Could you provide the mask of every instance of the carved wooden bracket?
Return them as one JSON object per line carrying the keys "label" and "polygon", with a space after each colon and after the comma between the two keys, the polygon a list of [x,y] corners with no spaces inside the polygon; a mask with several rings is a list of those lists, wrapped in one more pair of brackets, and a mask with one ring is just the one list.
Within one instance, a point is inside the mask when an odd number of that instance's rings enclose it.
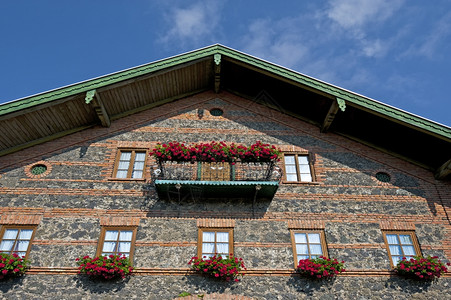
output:
{"label": "carved wooden bracket", "polygon": [[216,54],[214,55],[215,69],[215,88],[214,86],[215,93],[219,93],[220,89],[221,73],[220,75],[221,69],[221,54]]}
{"label": "carved wooden bracket", "polygon": [[86,93],[85,102],[87,104],[91,104],[95,111],[103,127],[110,127],[111,123],[109,116],[101,99],[99,93],[97,93],[95,89],[91,90]]}

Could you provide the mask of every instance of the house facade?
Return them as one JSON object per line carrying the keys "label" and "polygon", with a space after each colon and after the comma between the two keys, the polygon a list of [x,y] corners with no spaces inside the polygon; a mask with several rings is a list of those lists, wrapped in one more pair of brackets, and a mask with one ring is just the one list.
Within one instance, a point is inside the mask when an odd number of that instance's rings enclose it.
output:
{"label": "house facade", "polygon": [[[350,299],[391,298],[443,299],[451,297],[451,276],[446,274],[434,282],[420,282],[398,276],[391,270],[402,257],[436,256],[444,262],[451,261],[451,128],[433,122],[223,46],[215,45],[188,53],[12,102],[0,106],[0,224],[1,252],[23,255],[32,262],[25,276],[1,282],[0,293],[4,299],[60,298],[65,299],[173,299],[184,292],[196,295],[220,294],[231,299]],[[157,145],[176,141],[188,144],[218,142],[250,145],[260,141],[281,149],[280,160],[275,164],[200,164],[161,163],[149,154]],[[95,281],[77,274],[76,257],[126,253],[135,268],[133,276],[118,282]],[[211,255],[215,253],[230,253],[243,259],[247,268],[240,282],[224,282],[199,275],[190,270],[188,263],[193,256]],[[300,276],[294,271],[299,260],[320,255],[345,261],[346,271],[330,281],[312,280]]]}

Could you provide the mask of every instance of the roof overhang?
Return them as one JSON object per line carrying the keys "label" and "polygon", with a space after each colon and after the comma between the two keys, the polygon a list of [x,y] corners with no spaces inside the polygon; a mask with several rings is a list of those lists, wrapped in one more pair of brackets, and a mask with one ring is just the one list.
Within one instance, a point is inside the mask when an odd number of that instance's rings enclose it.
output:
{"label": "roof overhang", "polygon": [[451,128],[313,78],[221,45],[214,45],[197,50],[39,94],[0,105],[0,156],[10,153],[97,125],[108,126],[117,119],[201,92],[211,90],[216,92],[227,91],[256,102],[276,109],[317,126],[324,133],[334,132],[421,166],[434,172],[437,179],[450,178],[451,169]]}

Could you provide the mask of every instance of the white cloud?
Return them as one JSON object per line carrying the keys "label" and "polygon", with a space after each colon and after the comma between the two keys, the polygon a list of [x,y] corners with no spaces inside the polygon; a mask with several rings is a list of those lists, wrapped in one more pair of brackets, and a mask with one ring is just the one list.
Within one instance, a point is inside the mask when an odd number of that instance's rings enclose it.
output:
{"label": "white cloud", "polygon": [[368,57],[380,57],[385,55],[388,49],[387,44],[380,40],[381,39],[377,39],[372,41],[364,40],[362,42],[362,50],[364,55]]}
{"label": "white cloud", "polygon": [[244,37],[245,51],[254,55],[287,67],[292,67],[299,63],[307,53],[307,48],[302,42],[302,34],[291,28],[297,28],[295,19],[286,18],[277,21],[273,21],[268,19],[258,19],[252,22],[249,27],[249,33]]}
{"label": "white cloud", "polygon": [[220,21],[220,9],[224,1],[214,0],[209,1],[198,1],[187,7],[172,7],[171,12],[166,15],[166,21],[171,26],[162,40],[165,43],[173,42],[190,43],[190,42],[195,43],[203,39],[210,40]]}
{"label": "white cloud", "polygon": [[329,3],[329,8],[326,15],[345,29],[359,30],[368,23],[377,23],[382,22],[392,15],[402,4],[404,0],[331,0]]}

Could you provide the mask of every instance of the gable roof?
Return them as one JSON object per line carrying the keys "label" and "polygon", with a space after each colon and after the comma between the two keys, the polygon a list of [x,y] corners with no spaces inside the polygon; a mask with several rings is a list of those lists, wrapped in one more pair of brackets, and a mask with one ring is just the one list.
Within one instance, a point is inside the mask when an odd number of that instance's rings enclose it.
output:
{"label": "gable roof", "polygon": [[200,92],[213,89],[217,92],[224,90],[277,109],[310,123],[317,125],[323,133],[334,132],[402,158],[436,172],[436,178],[444,178],[451,173],[451,128],[319,80],[221,45],[213,45],[208,47],[53,90],[0,105],[0,156],[99,124],[107,126],[116,119]]}

